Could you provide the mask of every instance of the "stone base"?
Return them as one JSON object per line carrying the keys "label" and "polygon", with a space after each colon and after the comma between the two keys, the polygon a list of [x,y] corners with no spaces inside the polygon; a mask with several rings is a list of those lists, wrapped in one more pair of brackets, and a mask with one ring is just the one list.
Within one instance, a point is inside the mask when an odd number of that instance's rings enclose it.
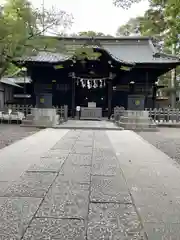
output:
{"label": "stone base", "polygon": [[117,125],[125,130],[141,131],[156,131],[158,130],[157,125],[152,123],[153,124],[142,124],[144,123],[139,124],[135,123],[136,124],[128,123],[117,122]]}
{"label": "stone base", "polygon": [[120,117],[120,121],[118,121],[117,125],[120,127],[124,128],[126,130],[143,131],[151,131],[157,129],[157,125],[153,122],[152,123],[152,119],[149,116],[149,115],[148,111],[125,111],[123,116]]}
{"label": "stone base", "polygon": [[24,126],[31,125],[29,126],[48,127],[53,127],[54,125],[58,125],[60,122],[59,115],[56,114],[56,109],[38,108],[32,108],[31,111],[31,115],[28,115],[25,120],[24,119],[22,123]]}
{"label": "stone base", "polygon": [[83,120],[100,120],[102,117],[102,108],[90,107],[83,107],[81,108],[81,112],[80,119]]}

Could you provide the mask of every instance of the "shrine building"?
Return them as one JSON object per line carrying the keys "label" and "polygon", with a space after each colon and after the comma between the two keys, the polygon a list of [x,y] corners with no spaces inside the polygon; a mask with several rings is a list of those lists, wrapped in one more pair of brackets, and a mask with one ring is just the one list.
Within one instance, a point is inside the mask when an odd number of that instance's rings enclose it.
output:
{"label": "shrine building", "polygon": [[[163,74],[171,70],[180,64],[180,59],[177,57],[158,52],[153,43],[153,39],[146,37],[136,37],[123,37],[119,38],[105,37],[87,38],[89,37],[73,37],[57,38],[65,51],[60,52],[40,51],[36,55],[32,56],[23,57],[15,61],[18,66],[27,68],[27,77],[31,79],[30,89],[26,88],[26,93],[30,96],[29,103],[39,108],[51,108],[54,106],[60,106],[67,105],[69,110],[69,116],[75,117],[76,106],[85,107],[94,107],[102,109],[102,116],[106,116],[110,117],[115,106],[122,106],[126,109],[139,110],[156,106],[156,93],[158,89],[158,78]],[[23,89],[18,90],[23,92]]]}

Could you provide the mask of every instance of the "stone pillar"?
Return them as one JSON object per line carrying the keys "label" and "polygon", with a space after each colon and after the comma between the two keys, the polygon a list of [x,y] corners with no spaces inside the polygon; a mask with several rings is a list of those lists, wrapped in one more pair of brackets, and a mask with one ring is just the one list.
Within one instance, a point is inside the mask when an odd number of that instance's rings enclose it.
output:
{"label": "stone pillar", "polygon": [[66,104],[64,107],[64,121],[67,121],[68,119],[68,106]]}

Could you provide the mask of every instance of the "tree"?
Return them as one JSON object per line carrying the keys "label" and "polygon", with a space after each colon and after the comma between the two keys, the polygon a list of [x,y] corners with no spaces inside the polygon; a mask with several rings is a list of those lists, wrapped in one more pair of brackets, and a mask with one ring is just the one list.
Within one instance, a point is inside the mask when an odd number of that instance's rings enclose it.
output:
{"label": "tree", "polygon": [[146,11],[144,15],[145,16],[130,19],[126,24],[119,27],[117,31],[117,35],[121,35],[125,36],[134,35],[153,36],[158,37],[156,38],[162,39],[162,36],[166,28],[166,24],[163,17],[163,13],[161,9],[156,9],[152,7]]}
{"label": "tree", "polygon": [[173,43],[176,47],[176,51],[179,52],[179,46],[180,40],[179,36],[180,32],[180,0],[176,0],[171,1],[169,0],[166,5],[164,9],[164,16],[166,20],[167,27],[168,33],[166,39],[166,44],[169,46],[171,46]]}
{"label": "tree", "polygon": [[113,2],[115,5],[116,6],[126,9],[130,8],[132,5],[132,4],[140,2],[142,0],[113,0]]}
{"label": "tree", "polygon": [[[180,40],[179,36],[180,30],[180,0],[151,0],[149,9],[145,12],[144,16],[139,18],[131,19],[124,25],[119,27],[118,32],[117,30],[117,35],[134,35],[136,34],[155,37],[156,41],[156,47],[161,48],[158,49],[171,54],[172,50],[172,46],[174,46],[175,52],[177,55],[180,51]],[[171,73],[169,72],[161,76],[159,80],[159,84],[165,85],[167,87],[163,90],[165,94],[169,94],[175,92],[179,87],[175,82],[175,89],[170,84]],[[177,74],[180,70],[177,67]]]}
{"label": "tree", "polygon": [[24,54],[35,54],[36,50],[43,49],[54,48],[58,48],[58,41],[51,38],[41,37],[41,36],[46,34],[47,31],[55,27],[64,26],[71,24],[72,17],[64,12],[59,10],[55,12],[53,8],[51,11],[45,10],[43,14],[37,9],[33,9],[30,3],[26,0],[7,0],[1,12],[0,17],[0,30],[1,34],[0,39],[0,79],[4,73],[8,73],[9,66],[12,71],[12,67],[11,63],[14,58],[21,56]]}
{"label": "tree", "polygon": [[119,27],[116,34],[118,35],[116,36],[125,36],[136,35],[140,35],[142,34],[141,29],[141,24],[142,18],[140,17],[136,17],[138,18],[131,18],[126,24]]}
{"label": "tree", "polygon": [[113,37],[109,34],[105,34],[101,32],[97,32],[93,31],[89,30],[91,31],[82,31],[76,34],[72,34],[71,36],[75,36],[88,37]]}

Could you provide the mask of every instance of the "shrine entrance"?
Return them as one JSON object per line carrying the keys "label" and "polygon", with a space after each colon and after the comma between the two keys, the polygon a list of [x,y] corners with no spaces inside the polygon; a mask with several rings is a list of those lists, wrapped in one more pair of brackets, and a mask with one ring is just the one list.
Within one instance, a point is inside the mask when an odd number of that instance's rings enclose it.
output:
{"label": "shrine entrance", "polygon": [[128,72],[132,68],[132,64],[123,62],[123,63],[119,60],[112,57],[108,52],[102,48],[97,46],[95,47],[90,46],[81,48],[74,58],[74,63],[70,74],[72,81],[72,117],[74,118],[76,115],[76,108],[77,106],[81,108],[81,117],[89,119],[106,117],[110,118],[112,111],[112,104],[113,86],[116,84],[114,80],[117,76],[121,74],[122,76]]}
{"label": "shrine entrance", "polygon": [[84,89],[78,86],[76,88],[76,95],[75,97],[76,105],[83,107],[84,106],[88,106],[88,102],[95,102],[97,107],[102,107],[100,108],[106,109],[107,107],[107,99],[108,101],[107,94],[107,90],[106,88],[98,89],[100,88],[94,89],[95,88],[89,89],[86,88]]}
{"label": "shrine entrance", "polygon": [[91,119],[93,118],[98,119],[104,117],[108,117],[108,97],[112,97],[108,95],[108,81],[113,81],[107,77],[98,79],[99,78],[85,78],[75,77],[74,75],[75,89],[75,99],[76,107],[79,106],[81,110],[81,114],[80,114],[76,112],[76,115],[81,116],[81,118],[86,119]]}

